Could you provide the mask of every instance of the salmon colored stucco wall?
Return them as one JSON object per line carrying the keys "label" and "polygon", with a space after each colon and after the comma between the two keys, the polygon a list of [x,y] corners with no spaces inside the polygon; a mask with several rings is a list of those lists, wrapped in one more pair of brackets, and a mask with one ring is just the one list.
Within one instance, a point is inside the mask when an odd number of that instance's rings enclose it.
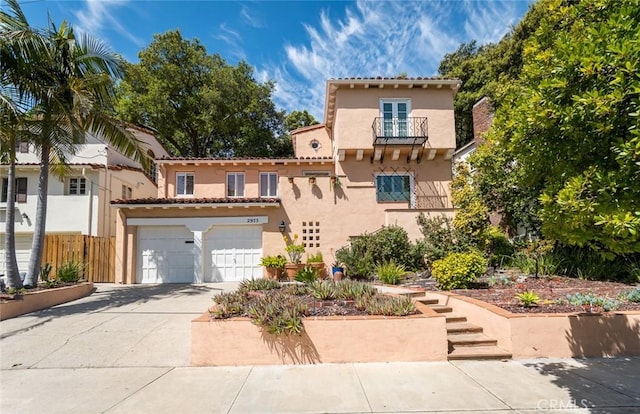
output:
{"label": "salmon colored stucco wall", "polygon": [[455,137],[453,103],[454,91],[446,87],[439,89],[432,87],[425,90],[421,88],[403,89],[384,88],[358,89],[338,89],[336,97],[336,114],[333,129],[334,146],[339,149],[372,148],[373,133],[372,125],[376,117],[380,117],[380,99],[411,99],[411,110],[410,117],[427,117],[429,141],[426,147],[455,149]]}
{"label": "salmon colored stucco wall", "polygon": [[[293,135],[294,144],[294,152],[297,157],[328,157],[332,156],[332,149],[331,142],[328,131],[326,127],[318,127],[316,128],[302,131]],[[310,144],[313,140],[317,140],[320,144],[319,149],[313,149]]]}

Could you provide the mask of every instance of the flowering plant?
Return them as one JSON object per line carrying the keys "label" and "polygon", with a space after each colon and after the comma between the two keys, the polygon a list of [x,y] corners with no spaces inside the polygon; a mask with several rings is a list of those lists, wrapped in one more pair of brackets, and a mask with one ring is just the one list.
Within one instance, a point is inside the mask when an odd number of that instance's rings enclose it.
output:
{"label": "flowering plant", "polygon": [[292,263],[298,264],[301,263],[302,256],[305,251],[305,249],[302,243],[297,243],[298,235],[294,233],[293,239],[290,239],[285,236],[284,238],[286,245],[285,251],[287,252]]}

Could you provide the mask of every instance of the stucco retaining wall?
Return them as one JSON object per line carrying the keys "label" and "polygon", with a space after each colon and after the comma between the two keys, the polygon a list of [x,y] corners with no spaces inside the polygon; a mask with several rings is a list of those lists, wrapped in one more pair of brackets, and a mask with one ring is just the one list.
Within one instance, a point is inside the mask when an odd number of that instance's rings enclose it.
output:
{"label": "stucco retaining wall", "polygon": [[88,295],[93,291],[93,282],[84,282],[76,285],[25,293],[21,298],[0,303],[0,320],[3,320],[50,307],[78,299]]}
{"label": "stucco retaining wall", "polygon": [[331,363],[362,362],[435,361],[447,360],[447,343],[444,317],[419,304],[420,314],[407,317],[383,317],[377,316],[305,318],[303,335],[276,336],[263,332],[247,318],[235,318],[227,320],[212,320],[207,312],[192,322],[191,329],[192,346],[191,351],[191,366],[264,365]]}
{"label": "stucco retaining wall", "polygon": [[515,359],[550,357],[556,358],[575,357],[600,357],[624,355],[640,355],[640,312],[610,312],[599,314],[582,313],[560,314],[515,314],[490,304],[471,298],[451,293],[430,294],[430,296],[439,298],[441,303],[451,307],[453,311],[467,317],[468,322],[481,326],[487,336],[497,339],[498,346],[510,352]]}

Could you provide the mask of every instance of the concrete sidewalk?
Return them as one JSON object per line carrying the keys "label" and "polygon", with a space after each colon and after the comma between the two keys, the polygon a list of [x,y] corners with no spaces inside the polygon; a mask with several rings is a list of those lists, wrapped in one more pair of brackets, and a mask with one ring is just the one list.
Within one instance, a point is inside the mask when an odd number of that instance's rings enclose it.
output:
{"label": "concrete sidewalk", "polygon": [[544,410],[575,413],[640,413],[640,358],[482,362],[475,361],[423,363],[326,364],[304,366],[189,367],[190,335],[189,322],[210,306],[212,295],[236,287],[233,283],[199,285],[128,286],[100,285],[92,296],[74,302],[0,322],[0,413],[314,413],[391,413],[412,412],[482,413],[507,412],[529,413]]}

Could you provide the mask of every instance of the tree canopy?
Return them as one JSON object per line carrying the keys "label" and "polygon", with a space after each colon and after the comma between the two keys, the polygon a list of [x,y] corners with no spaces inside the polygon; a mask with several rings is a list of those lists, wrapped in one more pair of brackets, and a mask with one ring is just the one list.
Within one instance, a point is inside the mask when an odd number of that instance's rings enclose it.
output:
{"label": "tree canopy", "polygon": [[154,128],[158,134],[158,138],[172,155],[197,157],[216,156],[285,156],[292,154],[292,147],[284,128],[284,111],[278,111],[271,99],[274,88],[272,81],[261,83],[254,79],[252,67],[242,60],[237,66],[228,64],[219,54],[209,54],[198,39],[188,40],[177,30],[155,35],[151,44],[139,53],[139,63],[126,65],[124,78],[119,87],[118,116],[125,120]]}
{"label": "tree canopy", "polygon": [[640,46],[637,40],[640,23],[640,0],[600,0],[578,1],[544,0],[535,5],[538,24],[523,44],[520,76],[501,90],[494,120],[487,142],[471,159],[476,169],[475,181],[484,198],[492,207],[503,210],[541,230],[544,236],[570,246],[587,247],[608,258],[640,252]]}
{"label": "tree canopy", "polygon": [[301,111],[295,110],[285,116],[285,128],[288,133],[296,129],[308,126],[317,125],[319,122],[306,110]]}

